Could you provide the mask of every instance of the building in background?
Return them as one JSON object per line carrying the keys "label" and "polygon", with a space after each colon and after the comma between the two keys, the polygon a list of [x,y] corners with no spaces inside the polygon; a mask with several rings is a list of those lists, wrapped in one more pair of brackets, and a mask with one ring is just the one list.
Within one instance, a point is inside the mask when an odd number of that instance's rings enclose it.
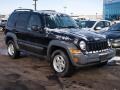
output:
{"label": "building in background", "polygon": [[120,20],[120,0],[104,0],[103,3],[103,18],[107,20]]}

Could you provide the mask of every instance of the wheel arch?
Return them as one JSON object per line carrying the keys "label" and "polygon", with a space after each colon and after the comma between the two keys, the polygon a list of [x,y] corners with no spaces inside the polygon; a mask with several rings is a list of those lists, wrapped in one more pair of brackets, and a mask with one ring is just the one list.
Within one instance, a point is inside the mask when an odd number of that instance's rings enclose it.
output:
{"label": "wheel arch", "polygon": [[72,44],[62,41],[56,40],[52,40],[54,41],[51,41],[48,47],[47,54],[48,60],[51,60],[51,58],[50,58],[52,53],[56,50],[60,50],[59,49],[64,51],[68,56],[68,57],[73,65],[74,63],[72,59],[73,58],[71,52],[70,54],[69,48],[76,48],[76,46]]}
{"label": "wheel arch", "polygon": [[10,41],[8,40],[12,40],[15,44],[17,49],[19,50],[19,47],[17,42],[17,38],[15,34],[8,32],[5,36],[5,44],[8,45],[6,44]]}

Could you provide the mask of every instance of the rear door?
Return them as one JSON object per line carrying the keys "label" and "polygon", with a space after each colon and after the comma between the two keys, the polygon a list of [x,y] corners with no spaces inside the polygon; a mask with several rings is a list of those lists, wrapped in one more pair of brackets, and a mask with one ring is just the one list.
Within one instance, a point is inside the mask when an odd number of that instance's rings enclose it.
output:
{"label": "rear door", "polygon": [[28,21],[30,17],[30,13],[28,12],[20,12],[17,18],[18,18],[15,25],[16,26],[15,30],[16,36],[17,34],[18,43],[21,49],[28,50],[28,48],[26,44],[26,42],[28,39],[28,34],[27,27]]}

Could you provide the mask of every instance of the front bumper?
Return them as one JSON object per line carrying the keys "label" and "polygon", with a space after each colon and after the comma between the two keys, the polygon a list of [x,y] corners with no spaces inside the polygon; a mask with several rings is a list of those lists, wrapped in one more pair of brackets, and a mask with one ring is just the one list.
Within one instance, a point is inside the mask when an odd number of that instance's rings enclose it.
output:
{"label": "front bumper", "polygon": [[74,55],[71,57],[76,58],[78,58],[78,62],[73,64],[76,65],[74,66],[80,67],[92,65],[97,64],[108,61],[109,60],[114,57],[116,53],[115,49],[108,49],[102,52],[91,53],[85,54],[81,53],[81,54]]}

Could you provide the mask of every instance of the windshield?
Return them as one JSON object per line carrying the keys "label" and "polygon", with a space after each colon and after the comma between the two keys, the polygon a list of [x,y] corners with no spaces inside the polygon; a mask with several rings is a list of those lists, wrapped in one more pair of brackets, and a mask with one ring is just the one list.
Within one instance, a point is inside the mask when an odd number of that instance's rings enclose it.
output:
{"label": "windshield", "polygon": [[78,27],[75,21],[70,17],[66,15],[61,15],[63,14],[59,15],[47,15],[46,18],[46,26],[50,28],[78,28]]}
{"label": "windshield", "polygon": [[78,24],[80,28],[92,28],[96,21],[79,21]]}
{"label": "windshield", "polygon": [[2,20],[2,22],[7,22],[7,20]]}
{"label": "windshield", "polygon": [[113,24],[115,25],[111,26],[109,30],[112,31],[120,31],[120,23],[116,23],[118,24]]}

